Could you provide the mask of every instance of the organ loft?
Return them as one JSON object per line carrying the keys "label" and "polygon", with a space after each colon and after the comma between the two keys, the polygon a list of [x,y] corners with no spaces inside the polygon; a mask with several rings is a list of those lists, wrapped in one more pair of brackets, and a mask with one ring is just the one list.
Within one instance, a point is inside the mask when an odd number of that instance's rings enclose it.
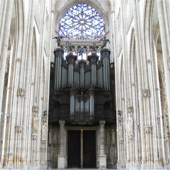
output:
{"label": "organ loft", "polygon": [[[115,131],[116,119],[114,104],[114,63],[110,63],[110,51],[106,46],[108,39],[104,38],[99,41],[87,46],[76,46],[73,40],[72,42],[62,40],[58,40],[58,45],[54,52],[55,58],[53,63],[51,63],[50,97],[49,123],[54,132],[57,129],[60,134],[63,133],[60,137],[58,157],[58,168],[62,168],[66,167],[70,168],[77,167],[81,168],[112,167],[114,166],[114,160],[109,159],[110,151],[116,148],[115,143],[115,133],[110,132]],[[105,134],[108,145],[108,153],[105,152],[105,144],[104,146]],[[65,142],[68,141],[68,151],[65,150]],[[64,134],[64,124],[68,132]],[[105,126],[109,134],[105,133]],[[109,165],[105,165],[107,161]],[[70,152],[67,157],[67,152]],[[116,160],[116,157],[111,158]],[[78,141],[79,144],[75,145]],[[72,155],[75,155],[74,159]],[[50,136],[54,136],[54,134]],[[115,150],[111,152],[117,151]]]}

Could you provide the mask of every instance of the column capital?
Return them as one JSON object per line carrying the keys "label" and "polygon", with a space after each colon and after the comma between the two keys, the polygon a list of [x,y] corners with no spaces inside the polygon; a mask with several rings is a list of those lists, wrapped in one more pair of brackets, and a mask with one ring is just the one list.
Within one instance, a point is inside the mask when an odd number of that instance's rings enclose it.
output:
{"label": "column capital", "polygon": [[107,121],[99,121],[100,126],[104,126],[106,122]]}
{"label": "column capital", "polygon": [[65,121],[64,120],[60,120],[59,122],[60,126],[63,125],[65,125]]}

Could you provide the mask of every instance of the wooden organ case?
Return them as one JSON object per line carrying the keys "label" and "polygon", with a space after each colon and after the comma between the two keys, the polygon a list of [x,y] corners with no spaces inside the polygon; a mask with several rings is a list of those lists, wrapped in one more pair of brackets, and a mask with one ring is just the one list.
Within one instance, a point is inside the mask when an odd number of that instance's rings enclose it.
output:
{"label": "wooden organ case", "polygon": [[67,125],[84,125],[98,125],[100,120],[105,120],[107,125],[116,124],[116,115],[114,105],[114,87],[114,65],[110,63],[110,51],[108,48],[104,47],[100,52],[101,57],[98,56],[95,51],[92,51],[91,55],[87,56],[87,60],[77,60],[77,56],[72,53],[74,52],[69,52],[64,60],[64,52],[63,48],[59,47],[54,51],[55,57],[54,63],[51,63],[50,93],[49,119],[49,124],[58,124],[59,120],[64,120]]}

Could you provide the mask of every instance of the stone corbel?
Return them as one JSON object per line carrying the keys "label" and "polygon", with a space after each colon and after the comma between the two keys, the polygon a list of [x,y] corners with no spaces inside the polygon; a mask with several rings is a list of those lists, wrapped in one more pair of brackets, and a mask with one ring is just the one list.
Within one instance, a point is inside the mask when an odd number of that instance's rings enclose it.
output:
{"label": "stone corbel", "polygon": [[19,125],[15,126],[15,128],[17,133],[22,133],[23,131],[23,126]]}
{"label": "stone corbel", "polygon": [[133,140],[134,139],[134,135],[130,135],[128,136],[129,140]]}
{"label": "stone corbel", "polygon": [[45,116],[42,117],[42,122],[45,122],[43,123],[47,122],[47,117]]}
{"label": "stone corbel", "polygon": [[123,119],[122,116],[119,116],[118,119],[118,123],[122,123]]}
{"label": "stone corbel", "polygon": [[18,88],[17,92],[17,96],[21,96],[21,97],[25,96],[26,90],[21,88]]}
{"label": "stone corbel", "polygon": [[153,60],[149,59],[148,58],[147,63],[152,63],[152,61]]}
{"label": "stone corbel", "polygon": [[41,140],[42,144],[45,144],[46,142],[46,140]]}
{"label": "stone corbel", "polygon": [[21,58],[17,58],[16,61],[17,62],[21,62]]}
{"label": "stone corbel", "polygon": [[33,106],[32,108],[32,112],[38,112],[39,111],[39,107],[37,106]]}
{"label": "stone corbel", "polygon": [[150,90],[148,89],[143,89],[143,97],[150,97]]}
{"label": "stone corbel", "polygon": [[145,126],[144,129],[145,127],[145,132],[146,134],[150,134],[152,130],[152,126]]}
{"label": "stone corbel", "polygon": [[127,111],[128,109],[128,113],[133,113],[133,106],[128,106]]}
{"label": "stone corbel", "polygon": [[32,140],[37,140],[38,137],[37,134],[32,134]]}
{"label": "stone corbel", "polygon": [[123,144],[124,140],[123,139],[119,139],[119,144]]}

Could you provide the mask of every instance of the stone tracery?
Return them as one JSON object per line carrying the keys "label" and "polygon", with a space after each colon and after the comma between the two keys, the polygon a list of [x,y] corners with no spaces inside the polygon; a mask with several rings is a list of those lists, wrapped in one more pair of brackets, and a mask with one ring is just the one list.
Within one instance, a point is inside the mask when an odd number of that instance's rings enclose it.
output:
{"label": "stone tracery", "polygon": [[103,20],[99,13],[93,8],[90,6],[86,4],[78,4],[69,9],[60,22],[60,28],[59,35],[69,39],[92,39],[101,38],[105,36],[105,29],[104,25],[105,25]]}

